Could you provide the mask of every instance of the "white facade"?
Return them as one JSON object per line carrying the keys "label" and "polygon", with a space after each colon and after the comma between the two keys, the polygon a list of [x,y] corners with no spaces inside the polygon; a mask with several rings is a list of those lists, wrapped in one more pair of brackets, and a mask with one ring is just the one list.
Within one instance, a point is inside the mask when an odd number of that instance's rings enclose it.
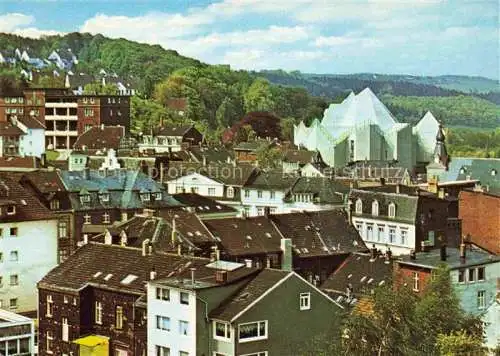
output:
{"label": "white facade", "polygon": [[37,354],[34,343],[35,334],[34,327],[34,322],[32,319],[4,310],[0,309],[0,355],[11,356],[25,356]]}
{"label": "white facade", "polygon": [[46,140],[46,147],[49,149],[71,149],[78,136],[77,125],[78,120],[77,111],[78,105],[77,101],[71,102],[47,101],[45,104],[45,119],[47,128],[45,132]]}
{"label": "white facade", "polygon": [[148,150],[153,150],[158,153],[175,152],[181,151],[181,147],[183,136],[160,136],[142,135],[143,142],[138,144],[139,150],[141,152]]}
{"label": "white facade", "polygon": [[308,163],[302,167],[300,171],[300,175],[306,177],[326,177],[326,175],[317,168],[311,163]]}
{"label": "white facade", "polygon": [[[217,198],[224,198],[224,184],[221,183],[204,176],[198,173],[194,172],[194,173],[189,174],[167,182],[168,190],[168,194],[173,194],[185,192],[188,193],[192,192],[203,196]],[[168,172],[167,177],[168,179]]]}
{"label": "white facade", "polygon": [[[148,317],[147,321],[147,325],[148,355],[172,355],[193,356],[197,355],[196,351],[196,294],[192,291],[179,289],[165,286],[151,282],[152,283],[148,283],[147,292]],[[159,354],[157,349],[162,347],[168,349],[169,353]],[[167,292],[169,294],[168,300],[164,297]],[[181,303],[181,293],[185,298]],[[157,291],[158,287],[161,291]]]}
{"label": "white facade", "polygon": [[255,216],[263,216],[266,207],[269,207],[271,213],[284,213],[286,212],[284,200],[286,192],[278,190],[257,189],[248,187],[243,187],[241,195],[241,202],[246,215],[250,217]]}
{"label": "white facade", "polygon": [[412,249],[415,250],[415,225],[408,224],[394,221],[383,220],[374,218],[373,219],[367,218],[353,217],[352,220],[355,227],[366,245],[371,248],[373,244],[378,250],[385,251],[389,246],[394,256],[395,255],[408,255]]}
{"label": "white facade", "polygon": [[36,310],[38,305],[36,284],[40,281],[45,274],[57,265],[57,251],[58,245],[57,220],[43,220],[39,221],[32,221],[5,223],[0,223],[0,230],[2,234],[0,238],[0,275],[1,279],[0,286],[0,307],[16,312],[24,312]]}

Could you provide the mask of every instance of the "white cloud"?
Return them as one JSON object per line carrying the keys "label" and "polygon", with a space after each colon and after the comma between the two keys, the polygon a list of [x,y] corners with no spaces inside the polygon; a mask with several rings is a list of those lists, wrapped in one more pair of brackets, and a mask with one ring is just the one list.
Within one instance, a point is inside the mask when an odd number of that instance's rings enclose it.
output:
{"label": "white cloud", "polygon": [[7,13],[9,14],[0,15],[0,31],[5,32],[11,32],[15,30],[19,27],[30,25],[34,22],[34,16],[26,15],[18,13]]}
{"label": "white cloud", "polygon": [[43,36],[62,35],[65,33],[57,31],[51,30],[41,30],[37,28],[31,27],[27,27],[29,28],[23,28],[12,31],[14,34],[25,37],[33,38],[37,39]]}

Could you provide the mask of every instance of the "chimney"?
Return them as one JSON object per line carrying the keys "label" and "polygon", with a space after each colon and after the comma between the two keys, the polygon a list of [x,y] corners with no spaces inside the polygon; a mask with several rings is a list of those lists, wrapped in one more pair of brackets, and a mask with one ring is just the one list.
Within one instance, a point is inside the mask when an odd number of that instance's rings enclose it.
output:
{"label": "chimney", "polygon": [[290,238],[282,238],[280,242],[280,246],[282,251],[282,270],[287,271],[292,271],[292,242]]}
{"label": "chimney", "polygon": [[382,177],[381,176],[380,181],[381,186],[385,186],[385,179],[386,178]]}
{"label": "chimney", "polygon": [[190,268],[191,274],[191,285],[194,286],[195,284],[195,274],[196,268]]}
{"label": "chimney", "polygon": [[128,241],[126,232],[123,229],[120,233],[120,242],[121,246],[127,246]]}
{"label": "chimney", "polygon": [[142,243],[142,256],[147,256],[149,251],[148,244],[149,246],[149,241],[150,241],[149,239],[145,239]]}
{"label": "chimney", "polygon": [[392,252],[388,246],[385,256],[385,261],[384,263],[386,264],[390,264],[392,255]]}
{"label": "chimney", "polygon": [[370,262],[374,262],[376,260],[377,256],[377,250],[375,246],[375,244],[373,244],[371,249],[370,250]]}
{"label": "chimney", "polygon": [[252,264],[253,264],[251,259],[245,259],[244,262],[245,260],[245,264],[247,268],[252,268]]}
{"label": "chimney", "polygon": [[174,245],[177,239],[176,222],[175,216],[172,220],[172,228],[171,239],[171,243]]}
{"label": "chimney", "polygon": [[203,155],[202,160],[203,167],[204,166],[208,165],[207,164],[207,160],[205,155]]}
{"label": "chimney", "polygon": [[400,194],[400,188],[401,190],[400,185],[399,183],[397,184],[396,185],[396,194]]}
{"label": "chimney", "polygon": [[83,234],[83,244],[88,244],[88,234]]}
{"label": "chimney", "polygon": [[411,249],[413,250],[410,250],[410,259],[412,260],[416,260],[416,254],[415,250]]}
{"label": "chimney", "polygon": [[348,200],[346,214],[347,212],[347,221],[349,225],[352,225],[352,208],[353,202],[350,200]]}
{"label": "chimney", "polygon": [[105,125],[103,123],[100,125],[100,129],[103,130],[104,130]]}
{"label": "chimney", "polygon": [[40,164],[42,168],[47,168],[47,164],[46,153],[42,153],[40,159]]}
{"label": "chimney", "polygon": [[460,257],[461,261],[465,262],[466,256],[466,246],[463,240],[462,241],[460,245]]}
{"label": "chimney", "polygon": [[432,193],[437,194],[438,192],[438,178],[435,176],[428,179],[428,188],[427,190]]}
{"label": "chimney", "polygon": [[156,279],[157,274],[155,270],[155,267],[153,266],[150,272],[150,280],[152,280]]}
{"label": "chimney", "polygon": [[217,270],[215,274],[215,278],[217,283],[225,283],[227,280],[227,271],[219,270]]}
{"label": "chimney", "polygon": [[83,171],[83,177],[85,180],[89,180],[90,178],[90,168],[86,167],[85,167]]}
{"label": "chimney", "polygon": [[349,283],[346,288],[346,294],[348,299],[350,299],[352,295],[353,289],[353,287],[351,283]]}
{"label": "chimney", "polygon": [[442,243],[440,247],[440,260],[442,261],[446,261],[447,259],[447,255],[446,244]]}

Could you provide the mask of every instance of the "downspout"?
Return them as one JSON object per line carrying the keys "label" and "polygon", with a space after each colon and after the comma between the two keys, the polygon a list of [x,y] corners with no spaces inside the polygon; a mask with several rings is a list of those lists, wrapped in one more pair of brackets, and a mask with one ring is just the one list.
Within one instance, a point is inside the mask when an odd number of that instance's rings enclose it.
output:
{"label": "downspout", "polygon": [[[208,302],[203,299],[197,295],[196,298],[198,299],[205,304],[205,319],[208,325],[209,322],[208,313]],[[208,355],[212,355],[211,344],[211,334],[209,330],[209,334],[207,339],[208,341]],[[208,329],[210,330],[210,324]]]}

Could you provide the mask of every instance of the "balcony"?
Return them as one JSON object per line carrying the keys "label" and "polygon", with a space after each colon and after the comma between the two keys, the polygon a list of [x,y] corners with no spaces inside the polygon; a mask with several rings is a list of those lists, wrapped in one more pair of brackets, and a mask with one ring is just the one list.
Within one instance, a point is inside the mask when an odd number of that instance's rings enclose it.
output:
{"label": "balcony", "polygon": [[46,102],[45,105],[46,108],[76,108],[78,107],[78,103],[76,101],[74,102],[63,103],[61,102]]}
{"label": "balcony", "polygon": [[78,136],[78,132],[75,130],[53,130],[49,131],[45,131],[45,136]]}
{"label": "balcony", "polygon": [[45,120],[52,120],[56,121],[61,120],[69,120],[76,121],[78,120],[78,116],[74,115],[45,115]]}

